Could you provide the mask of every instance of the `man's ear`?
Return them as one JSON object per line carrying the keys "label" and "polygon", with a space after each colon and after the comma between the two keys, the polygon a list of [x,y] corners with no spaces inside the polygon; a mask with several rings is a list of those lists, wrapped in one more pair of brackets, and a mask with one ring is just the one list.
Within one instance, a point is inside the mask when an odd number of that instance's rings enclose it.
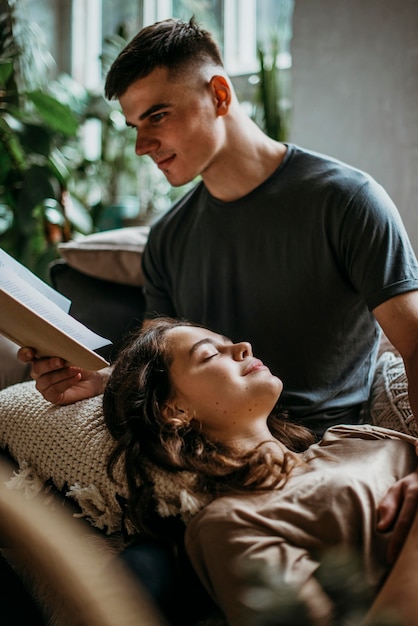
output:
{"label": "man's ear", "polygon": [[225,115],[228,112],[231,101],[231,89],[229,84],[227,80],[224,76],[220,75],[215,75],[210,79],[210,84],[214,97],[218,115],[221,116]]}

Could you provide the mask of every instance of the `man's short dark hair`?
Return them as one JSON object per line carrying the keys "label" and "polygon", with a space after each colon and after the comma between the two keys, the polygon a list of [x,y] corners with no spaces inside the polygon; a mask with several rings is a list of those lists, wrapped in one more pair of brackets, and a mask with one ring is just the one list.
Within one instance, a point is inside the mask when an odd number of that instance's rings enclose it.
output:
{"label": "man's short dark hair", "polygon": [[189,67],[198,67],[201,63],[210,62],[217,66],[223,67],[223,61],[218,47],[211,34],[200,27],[192,16],[189,22],[170,18],[142,29],[126,46],[119,54],[113,63],[107,75],[105,86],[105,96],[109,99],[119,98],[136,80],[146,77],[155,69],[159,67],[166,67],[170,74],[175,73]]}

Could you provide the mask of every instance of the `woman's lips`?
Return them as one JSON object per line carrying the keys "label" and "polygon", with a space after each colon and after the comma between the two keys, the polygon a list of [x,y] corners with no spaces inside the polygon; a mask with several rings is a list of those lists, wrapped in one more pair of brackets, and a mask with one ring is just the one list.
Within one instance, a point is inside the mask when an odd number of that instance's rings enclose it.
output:
{"label": "woman's lips", "polygon": [[268,369],[263,363],[260,359],[254,359],[250,361],[250,362],[247,366],[244,371],[244,376],[256,371]]}

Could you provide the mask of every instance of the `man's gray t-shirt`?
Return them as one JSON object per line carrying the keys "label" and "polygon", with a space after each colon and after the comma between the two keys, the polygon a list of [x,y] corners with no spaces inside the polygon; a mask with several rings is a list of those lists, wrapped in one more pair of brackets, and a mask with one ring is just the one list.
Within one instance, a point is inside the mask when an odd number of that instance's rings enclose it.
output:
{"label": "man's gray t-shirt", "polygon": [[201,182],[152,227],[143,260],[148,317],[168,315],[199,323],[236,341],[250,340],[255,355],[264,361],[284,382],[282,405],[296,419],[318,416],[360,404],[368,398],[375,362],[380,332],[371,310],[395,295],[418,288],[418,264],[396,207],[381,186],[365,173],[325,156],[290,145],[280,167],[257,188],[237,201],[225,203],[212,197]]}

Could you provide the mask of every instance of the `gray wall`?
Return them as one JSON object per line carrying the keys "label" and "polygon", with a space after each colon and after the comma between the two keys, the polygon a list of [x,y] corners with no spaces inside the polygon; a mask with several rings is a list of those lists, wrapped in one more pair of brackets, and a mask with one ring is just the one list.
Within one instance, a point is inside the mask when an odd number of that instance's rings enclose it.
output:
{"label": "gray wall", "polygon": [[339,158],[372,174],[387,190],[399,208],[416,253],[418,253],[418,0],[295,0],[292,47],[293,65],[293,108],[291,140],[301,145]]}

